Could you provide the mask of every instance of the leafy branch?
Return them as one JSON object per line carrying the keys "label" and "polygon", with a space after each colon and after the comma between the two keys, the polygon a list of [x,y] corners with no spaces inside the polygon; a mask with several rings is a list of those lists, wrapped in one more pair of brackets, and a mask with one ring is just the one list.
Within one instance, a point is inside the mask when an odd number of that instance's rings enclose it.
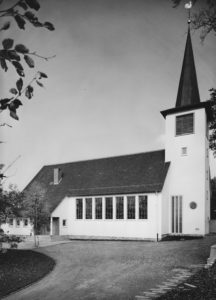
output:
{"label": "leafy branch", "polygon": [[[201,30],[200,36],[201,42],[203,42],[207,35],[211,32],[212,32],[216,33],[216,1],[214,0],[206,0],[205,3],[201,9],[196,13],[194,12],[192,15],[191,21],[192,23],[193,29],[197,30]],[[174,8],[178,6],[179,6],[182,1],[183,0],[172,0]],[[193,0],[193,5],[195,5],[197,1],[198,2],[204,3],[204,0],[203,2],[198,0]]]}
{"label": "leafy branch", "polygon": [[[35,51],[31,51],[23,44],[15,44],[13,39],[7,38],[2,41],[3,48],[0,51],[0,67],[7,73],[9,65],[15,68],[16,72],[19,76],[19,78],[16,82],[16,88],[12,87],[9,91],[14,96],[0,99],[0,112],[9,109],[11,117],[17,120],[19,119],[17,115],[17,110],[22,104],[19,98],[21,96],[24,94],[30,100],[33,96],[34,87],[32,86],[35,81],[39,87],[45,87],[41,81],[42,78],[46,78],[48,77],[45,73],[41,72],[37,72],[31,81],[23,88],[24,83],[22,78],[25,77],[25,68],[26,64],[29,68],[35,68],[35,63],[32,57],[36,57],[47,61],[55,57],[55,55],[51,56],[43,56],[39,54]],[[35,27],[42,27],[47,29],[51,31],[55,30],[53,24],[49,22],[41,22],[38,18],[33,11],[37,11],[41,8],[38,0],[18,0],[16,3],[7,8],[0,11],[0,18],[8,17],[12,17],[17,25],[19,29],[25,30],[26,23],[30,23]],[[6,21],[0,29],[0,31],[5,31],[9,29],[11,25],[11,21]],[[2,4],[4,0],[0,0],[0,5]]]}
{"label": "leafy branch", "polygon": [[[21,106],[23,105],[21,101],[18,97],[21,97],[24,93],[26,98],[31,99],[33,96],[34,89],[32,85],[35,81],[40,87],[44,87],[43,83],[41,81],[42,78],[48,78],[48,77],[45,73],[41,72],[38,71],[30,82],[23,88],[23,79],[20,77],[16,82],[16,88],[11,88],[9,92],[14,95],[13,97],[1,99],[0,102],[0,112],[1,112],[7,109],[10,111],[10,116],[15,119],[19,120],[17,113],[17,109]],[[9,125],[9,127],[13,127],[11,126]]]}

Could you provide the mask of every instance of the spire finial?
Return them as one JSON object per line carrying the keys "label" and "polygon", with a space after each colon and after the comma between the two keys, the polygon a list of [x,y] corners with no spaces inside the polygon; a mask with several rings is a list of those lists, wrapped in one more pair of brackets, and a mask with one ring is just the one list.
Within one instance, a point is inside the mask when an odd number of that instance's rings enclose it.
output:
{"label": "spire finial", "polygon": [[190,14],[192,6],[192,1],[189,1],[189,2],[185,4],[185,9],[189,10],[188,11],[188,25],[190,28],[191,18],[191,14]]}

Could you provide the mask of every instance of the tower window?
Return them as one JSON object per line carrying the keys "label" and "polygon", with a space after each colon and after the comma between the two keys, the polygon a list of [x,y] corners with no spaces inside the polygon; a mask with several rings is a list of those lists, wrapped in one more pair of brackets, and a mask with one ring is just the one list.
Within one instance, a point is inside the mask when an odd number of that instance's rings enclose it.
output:
{"label": "tower window", "polygon": [[194,132],[194,116],[192,112],[191,114],[189,114],[178,116],[176,118],[176,136],[187,134],[190,134]]}

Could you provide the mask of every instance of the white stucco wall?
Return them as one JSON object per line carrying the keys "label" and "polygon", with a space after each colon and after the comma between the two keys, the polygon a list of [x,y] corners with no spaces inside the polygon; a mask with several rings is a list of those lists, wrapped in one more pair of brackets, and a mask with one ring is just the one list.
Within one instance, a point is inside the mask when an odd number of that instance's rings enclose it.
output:
{"label": "white stucco wall", "polygon": [[9,225],[9,223],[3,223],[1,226],[1,227],[4,231],[5,234],[16,235],[26,235],[24,236],[32,235],[33,233],[33,228],[30,222],[30,219],[28,219],[28,225],[26,226],[24,225],[24,221],[21,217],[20,220],[20,224],[21,225],[17,226],[15,217],[13,220],[13,225]]}
{"label": "white stucco wall", "polygon": [[[108,220],[104,218],[105,214],[105,196],[99,196],[103,198],[103,219],[99,220],[95,219],[94,210],[94,197],[90,197],[93,199],[93,219],[88,220],[84,219],[76,219],[76,198],[72,197],[67,197],[63,199],[56,209],[52,212],[52,217],[60,217],[60,235],[66,235],[100,237],[131,238],[156,239],[158,233],[160,239],[161,229],[160,206],[161,198],[161,194],[148,194],[148,219],[142,220],[138,219],[138,195],[136,195],[136,219],[130,220],[126,219],[126,205],[124,205],[124,212],[125,220],[119,220],[115,218],[115,199],[114,201],[113,220]],[[62,222],[65,218],[67,221],[67,226],[63,226]],[[114,200],[116,195],[110,195],[106,197],[113,197]],[[86,197],[78,197],[83,199]],[[122,194],[117,196],[123,196]]]}
{"label": "white stucco wall", "polygon": [[[174,114],[166,116],[166,160],[171,162],[169,173],[168,187],[167,188],[168,192],[166,193],[170,204],[171,202],[171,196],[176,196],[181,195],[183,198],[183,234],[204,234],[208,232],[206,225],[208,222],[207,215],[209,215],[208,208],[206,204],[206,171],[208,162],[206,148],[206,116],[205,109],[198,109],[196,110],[189,111],[182,113]],[[175,135],[175,124],[176,116],[187,114],[188,113],[194,113],[194,133],[178,136]],[[197,202],[197,209],[191,209],[189,205],[191,201]],[[187,147],[188,155],[182,156],[181,151],[182,147]],[[169,204],[169,211],[170,215],[169,219],[170,223],[169,228],[169,232],[171,232],[171,209]]]}
{"label": "white stucco wall", "polygon": [[170,191],[169,192],[170,185],[170,167],[169,167],[166,178],[164,184],[162,192],[161,211],[161,231],[162,235],[170,233],[171,223],[171,210]]}

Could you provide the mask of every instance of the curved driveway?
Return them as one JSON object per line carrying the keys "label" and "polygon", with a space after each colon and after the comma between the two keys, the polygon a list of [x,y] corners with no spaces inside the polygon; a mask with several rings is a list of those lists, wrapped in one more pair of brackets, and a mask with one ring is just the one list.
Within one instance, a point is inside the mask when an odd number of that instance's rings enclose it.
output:
{"label": "curved driveway", "polygon": [[134,299],[135,295],[139,295],[174,276],[179,269],[185,269],[196,268],[196,265],[206,263],[206,259],[208,258],[211,245],[216,243],[216,236],[209,236],[203,239],[186,241],[164,242],[157,243],[153,242],[87,241],[73,241],[70,243],[57,245],[39,249],[38,251],[45,253],[54,258],[57,262],[55,269],[47,276],[38,282],[20,291],[9,296],[4,299],[11,300],[53,300],[57,299],[62,300],[94,300],[98,299],[115,300],[125,300]]}

